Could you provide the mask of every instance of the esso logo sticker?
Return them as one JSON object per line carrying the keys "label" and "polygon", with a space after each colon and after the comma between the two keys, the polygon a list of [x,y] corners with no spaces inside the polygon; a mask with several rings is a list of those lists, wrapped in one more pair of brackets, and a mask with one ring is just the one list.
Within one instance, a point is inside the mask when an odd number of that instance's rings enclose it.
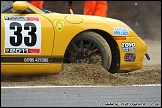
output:
{"label": "esso logo sticker", "polygon": [[39,17],[31,16],[26,16],[22,17],[18,16],[6,16],[4,17],[5,31],[5,46],[4,53],[7,54],[40,54],[41,48],[41,25]]}
{"label": "esso logo sticker", "polygon": [[134,42],[123,42],[121,43],[122,47],[122,52],[125,52],[136,51],[136,43]]}

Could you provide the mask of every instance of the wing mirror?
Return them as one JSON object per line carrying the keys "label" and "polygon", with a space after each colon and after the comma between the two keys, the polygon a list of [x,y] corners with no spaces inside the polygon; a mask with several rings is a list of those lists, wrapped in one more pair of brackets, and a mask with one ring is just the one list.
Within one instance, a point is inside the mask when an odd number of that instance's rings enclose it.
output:
{"label": "wing mirror", "polygon": [[24,2],[20,1],[15,1],[13,4],[13,9],[16,11],[25,11],[28,7]]}

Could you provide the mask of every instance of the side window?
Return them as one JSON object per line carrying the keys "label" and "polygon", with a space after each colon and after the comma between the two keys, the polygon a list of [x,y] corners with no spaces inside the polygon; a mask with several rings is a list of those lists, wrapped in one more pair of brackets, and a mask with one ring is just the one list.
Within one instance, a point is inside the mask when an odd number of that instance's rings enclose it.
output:
{"label": "side window", "polygon": [[[13,1],[1,1],[1,13],[5,13],[3,12],[7,13],[11,13],[12,9],[11,11],[12,7]],[[7,12],[4,11],[9,11]]]}

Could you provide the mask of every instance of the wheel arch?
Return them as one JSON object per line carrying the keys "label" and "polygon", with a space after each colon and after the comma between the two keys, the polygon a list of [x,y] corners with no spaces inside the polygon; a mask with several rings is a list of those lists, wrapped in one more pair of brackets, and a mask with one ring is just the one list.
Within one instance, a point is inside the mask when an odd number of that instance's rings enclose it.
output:
{"label": "wheel arch", "polygon": [[[74,38],[81,33],[88,31],[94,32],[99,34],[106,40],[110,47],[112,55],[112,60],[111,65],[109,71],[111,73],[115,73],[119,71],[120,63],[120,53],[119,48],[116,42],[111,35],[106,32],[101,30],[92,29],[90,30],[86,30],[81,32],[77,34],[75,34],[77,35],[73,37],[69,43],[66,48],[67,49],[69,45]],[[65,57],[65,54],[64,55]]]}
{"label": "wheel arch", "polygon": [[111,35],[104,31],[100,30],[92,30],[95,32],[99,34],[106,40],[110,47],[112,55],[112,62],[110,67],[109,72],[113,73],[117,73],[119,71],[120,63],[120,53],[119,48],[117,43]]}

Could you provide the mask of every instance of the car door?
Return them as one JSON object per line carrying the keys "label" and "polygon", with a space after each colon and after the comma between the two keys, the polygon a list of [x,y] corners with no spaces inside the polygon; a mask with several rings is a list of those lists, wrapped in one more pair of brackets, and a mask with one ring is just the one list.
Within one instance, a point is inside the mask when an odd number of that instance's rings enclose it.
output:
{"label": "car door", "polygon": [[[21,63],[26,63],[30,64],[34,63],[37,64],[45,63],[49,64],[50,63],[50,59],[52,52],[54,36],[54,31],[52,23],[46,18],[38,14],[32,13],[26,14],[14,13],[12,9],[12,1],[1,1],[1,64],[13,64],[15,65]],[[2,9],[2,7],[8,8],[9,9],[4,12],[5,9]]]}

